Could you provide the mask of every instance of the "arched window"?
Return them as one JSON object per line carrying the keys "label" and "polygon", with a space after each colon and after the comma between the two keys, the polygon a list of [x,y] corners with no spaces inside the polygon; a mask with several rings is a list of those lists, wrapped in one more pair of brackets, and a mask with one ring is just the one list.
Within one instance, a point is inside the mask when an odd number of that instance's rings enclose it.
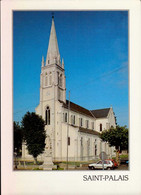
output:
{"label": "arched window", "polygon": [[73,115],[71,115],[71,124],[73,124]]}
{"label": "arched window", "polygon": [[75,126],[75,114],[73,117],[73,123]]}
{"label": "arched window", "polygon": [[102,124],[100,124],[100,131],[102,131]]}
{"label": "arched window", "polygon": [[67,122],[67,113],[65,113],[65,122]]}
{"label": "arched window", "polygon": [[50,109],[51,108],[47,107],[45,113],[45,119],[46,125],[50,125]]}
{"label": "arched window", "polygon": [[58,86],[60,82],[59,79],[59,72],[57,72],[57,76],[58,84]]}
{"label": "arched window", "polygon": [[48,84],[47,79],[48,79],[47,76],[47,72],[45,75],[45,86],[49,85]]}
{"label": "arched window", "polygon": [[60,101],[61,97],[61,93],[59,88],[58,90],[58,98]]}
{"label": "arched window", "polygon": [[80,118],[80,125],[82,128],[83,124],[83,120],[84,119]]}
{"label": "arched window", "polygon": [[49,85],[52,85],[52,74],[50,72],[49,77]]}
{"label": "arched window", "polygon": [[83,119],[81,118],[79,118],[79,126],[82,127],[83,125]]}
{"label": "arched window", "polygon": [[68,145],[70,145],[70,137],[68,137]]}
{"label": "arched window", "polygon": [[62,88],[62,73],[60,76],[60,80],[59,78],[60,82],[59,83]]}
{"label": "arched window", "polygon": [[97,144],[95,144],[95,156],[97,156]]}
{"label": "arched window", "polygon": [[89,126],[89,122],[90,121],[86,120],[86,127],[88,130]]}

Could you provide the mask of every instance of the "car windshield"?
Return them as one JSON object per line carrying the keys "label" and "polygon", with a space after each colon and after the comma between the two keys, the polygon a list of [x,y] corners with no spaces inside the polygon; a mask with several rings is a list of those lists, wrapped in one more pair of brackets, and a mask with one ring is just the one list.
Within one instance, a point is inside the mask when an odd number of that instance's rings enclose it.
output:
{"label": "car windshield", "polygon": [[102,164],[102,161],[100,161],[96,164]]}

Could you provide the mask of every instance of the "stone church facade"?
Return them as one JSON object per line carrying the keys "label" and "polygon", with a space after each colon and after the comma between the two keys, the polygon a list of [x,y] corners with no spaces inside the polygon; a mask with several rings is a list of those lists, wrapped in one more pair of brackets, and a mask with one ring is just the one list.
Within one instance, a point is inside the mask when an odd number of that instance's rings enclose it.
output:
{"label": "stone church facade", "polygon": [[[45,128],[47,136],[51,139],[51,149],[52,157],[53,161],[66,161],[67,159],[70,161],[86,161],[98,158],[101,151],[105,151],[109,159],[114,155],[114,147],[109,147],[108,143],[102,142],[99,136],[101,132],[105,129],[109,129],[111,126],[116,127],[116,119],[112,107],[103,109],[95,110],[89,110],[67,100],[66,99],[66,81],[64,65],[64,60],[61,61],[57,40],[55,28],[54,19],[52,16],[52,22],[50,35],[48,48],[46,60],[42,57],[41,67],[40,82],[40,102],[36,109],[36,113],[41,116],[45,121]],[[25,143],[22,146],[22,158],[27,159],[32,159],[32,156],[28,154]],[[38,157],[39,160],[44,160],[45,152]]]}

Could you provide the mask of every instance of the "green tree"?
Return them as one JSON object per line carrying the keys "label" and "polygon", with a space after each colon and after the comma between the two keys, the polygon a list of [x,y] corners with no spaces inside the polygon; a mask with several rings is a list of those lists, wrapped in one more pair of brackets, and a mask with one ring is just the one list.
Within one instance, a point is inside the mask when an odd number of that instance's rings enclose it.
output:
{"label": "green tree", "polygon": [[126,150],[128,150],[128,128],[125,126],[121,127],[123,126],[116,126],[116,128],[111,127],[109,130],[104,130],[101,134],[100,136],[103,141],[108,142],[110,146],[115,146],[116,150],[116,159],[119,163],[119,151]]}
{"label": "green tree", "polygon": [[19,155],[20,155],[22,147],[22,142],[23,136],[22,129],[18,122],[15,122],[15,120],[13,125],[14,127],[14,146],[13,144],[14,148],[14,152],[18,153],[16,154]]}
{"label": "green tree", "polygon": [[24,115],[24,116],[22,120],[22,124],[24,139],[26,143],[29,154],[31,154],[34,158],[36,164],[37,162],[37,157],[38,155],[43,153],[45,147],[45,143],[46,135],[44,128],[44,120],[38,115],[33,112],[32,113],[28,112]]}

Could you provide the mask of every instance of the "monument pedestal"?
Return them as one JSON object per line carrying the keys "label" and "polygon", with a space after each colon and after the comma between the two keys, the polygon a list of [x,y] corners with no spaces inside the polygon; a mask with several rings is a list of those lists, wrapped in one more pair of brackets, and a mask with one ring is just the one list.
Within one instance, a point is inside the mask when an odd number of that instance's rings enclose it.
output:
{"label": "monument pedestal", "polygon": [[46,143],[45,149],[45,153],[43,166],[43,170],[52,170],[53,168],[56,169],[57,167],[57,166],[53,164],[52,157],[52,147],[51,140],[49,135],[47,135],[45,143]]}
{"label": "monument pedestal", "polygon": [[52,170],[53,168],[57,168],[57,166],[53,164],[52,159],[52,157],[51,156],[47,156],[44,158],[43,169],[44,170]]}

